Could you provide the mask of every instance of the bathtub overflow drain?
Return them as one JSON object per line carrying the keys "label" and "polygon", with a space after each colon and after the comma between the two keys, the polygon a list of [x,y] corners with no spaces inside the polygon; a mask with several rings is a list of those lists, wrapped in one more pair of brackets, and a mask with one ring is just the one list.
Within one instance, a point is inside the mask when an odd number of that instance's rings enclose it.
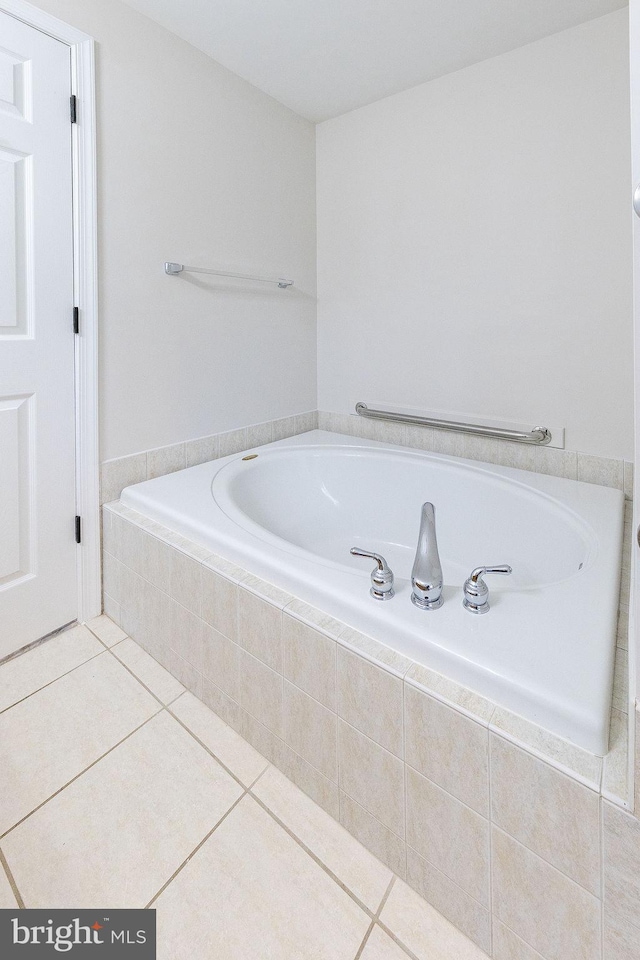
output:
{"label": "bathtub overflow drain", "polygon": [[243,457],[242,460],[245,461],[252,460],[258,457],[258,454],[253,454]]}

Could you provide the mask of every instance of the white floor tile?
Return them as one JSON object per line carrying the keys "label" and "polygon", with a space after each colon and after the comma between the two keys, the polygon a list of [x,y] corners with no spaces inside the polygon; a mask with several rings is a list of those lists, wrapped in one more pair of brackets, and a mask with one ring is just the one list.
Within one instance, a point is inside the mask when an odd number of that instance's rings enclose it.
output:
{"label": "white floor tile", "polygon": [[376,912],[392,877],[392,872],[372,855],[341,826],[275,768],[271,767],[260,779],[252,791],[370,910]]}
{"label": "white floor tile", "polygon": [[486,954],[460,932],[439,913],[402,881],[397,879],[380,916],[381,922],[410,950],[419,957],[431,960],[489,960]]}
{"label": "white floor tile", "polygon": [[0,862],[0,909],[11,909],[17,906],[17,901],[3,867]]}
{"label": "white floor tile", "polygon": [[158,912],[158,960],[191,960],[209,957],[219,960],[259,960],[352,960],[369,926],[369,918],[341,888],[249,797],[245,797],[205,843],[154,904]]}
{"label": "white floor tile", "polygon": [[102,645],[85,626],[79,625],[63,632],[29,651],[0,666],[0,711],[4,710],[104,650]]}
{"label": "white floor tile", "polygon": [[86,624],[93,633],[107,646],[111,646],[126,638],[127,634],[106,615],[105,614],[93,619]]}
{"label": "white floor tile", "polygon": [[0,833],[6,831],[160,709],[158,702],[105,650],[101,655],[82,665],[0,715],[0,767],[3,783],[0,792]]}
{"label": "white floor tile", "polygon": [[253,783],[269,764],[267,760],[203,703],[188,691],[171,705],[171,710],[185,726],[189,728],[226,767],[246,786]]}
{"label": "white floor tile", "polygon": [[167,712],[162,712],[91,768],[6,837],[1,845],[27,907],[144,907],[242,793],[242,789],[198,743]]}
{"label": "white floor tile", "polygon": [[157,697],[166,705],[178,697],[186,688],[132,639],[126,638],[111,648],[113,654],[132,671],[139,680]]}

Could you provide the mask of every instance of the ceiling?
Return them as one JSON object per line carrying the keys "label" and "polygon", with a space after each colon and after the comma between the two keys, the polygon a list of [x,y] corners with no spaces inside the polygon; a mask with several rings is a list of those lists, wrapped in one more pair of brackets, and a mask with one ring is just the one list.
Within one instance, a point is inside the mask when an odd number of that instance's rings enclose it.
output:
{"label": "ceiling", "polygon": [[318,122],[502,53],[626,6],[628,0],[125,0],[131,5],[305,118]]}

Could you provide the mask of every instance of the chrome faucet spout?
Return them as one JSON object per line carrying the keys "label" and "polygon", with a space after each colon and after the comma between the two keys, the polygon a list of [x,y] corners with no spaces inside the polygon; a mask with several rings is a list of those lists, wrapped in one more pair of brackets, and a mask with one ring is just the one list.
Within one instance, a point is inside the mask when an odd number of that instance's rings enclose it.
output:
{"label": "chrome faucet spout", "polygon": [[412,602],[419,608],[425,610],[438,609],[442,604],[443,574],[437,544],[435,521],[435,509],[433,503],[425,502],[422,507],[420,529],[416,554],[412,571]]}

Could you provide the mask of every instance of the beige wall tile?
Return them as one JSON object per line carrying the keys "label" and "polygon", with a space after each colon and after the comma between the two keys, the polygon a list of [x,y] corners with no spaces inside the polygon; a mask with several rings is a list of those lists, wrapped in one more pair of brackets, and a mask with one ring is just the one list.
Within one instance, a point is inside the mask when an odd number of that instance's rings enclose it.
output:
{"label": "beige wall tile", "polygon": [[402,678],[411,665],[411,661],[394,650],[378,641],[347,626],[343,626],[339,633],[338,638],[340,645],[345,646],[364,657]]}
{"label": "beige wall tile", "polygon": [[218,457],[219,451],[219,442],[217,434],[210,436],[188,441],[185,443],[186,461],[186,466],[188,467],[214,460]]}
{"label": "beige wall tile", "polygon": [[273,441],[276,441],[290,437],[295,433],[295,418],[292,416],[281,418],[272,422],[272,437]]}
{"label": "beige wall tile", "polygon": [[433,783],[407,767],[406,772],[406,788],[407,844],[475,899],[487,907],[489,903],[489,825],[488,821]]}
{"label": "beige wall tile", "polygon": [[103,588],[104,592],[109,594],[119,606],[122,602],[122,586],[125,566],[108,552],[104,552],[102,559],[102,568]]}
{"label": "beige wall tile", "polygon": [[499,829],[494,827],[492,847],[493,863],[493,907],[495,916],[548,960],[593,960],[599,956],[601,902]]}
{"label": "beige wall tile", "polygon": [[570,479],[577,479],[578,473],[578,455],[576,451],[563,450],[547,447],[534,448],[534,470],[540,473]]}
{"label": "beige wall tile", "polygon": [[281,673],[283,669],[282,628],[282,611],[276,607],[246,590],[240,589],[238,597],[238,643],[254,656],[261,660],[274,670]]}
{"label": "beige wall tile", "polygon": [[332,712],[289,682],[284,680],[284,738],[291,748],[318,769],[322,774],[337,783],[338,777],[337,752],[337,715]]}
{"label": "beige wall tile", "polygon": [[640,820],[607,802],[603,802],[604,877],[606,910],[610,918],[624,920],[640,928]]}
{"label": "beige wall tile", "polygon": [[318,428],[318,414],[316,410],[308,411],[301,414],[295,415],[294,420],[295,434],[305,433],[314,430]]}
{"label": "beige wall tile", "polygon": [[4,710],[86,661],[104,652],[104,647],[85,626],[78,626],[65,631],[27,652],[5,663],[0,666],[0,712]]}
{"label": "beige wall tile", "polygon": [[147,461],[146,452],[129,456],[112,460],[104,461],[101,466],[101,503],[107,503],[118,499],[123,489],[127,486],[147,480]]}
{"label": "beige wall tile", "polygon": [[[70,903],[90,907],[107,902],[113,907],[143,907],[242,793],[242,789],[199,744],[167,712],[162,712],[82,775],[3,840],[3,848],[26,903],[33,907],[64,908]],[[117,836],[119,843],[96,842],[97,837]]]}
{"label": "beige wall tile", "polygon": [[494,960],[545,960],[542,956],[517,936],[508,928],[498,921],[494,921],[493,928],[493,954]]}
{"label": "beige wall tile", "polygon": [[338,714],[347,722],[400,758],[403,756],[403,693],[402,680],[355,654],[339,646],[337,661],[337,694]]}
{"label": "beige wall tile", "polygon": [[239,703],[245,710],[264,725],[280,739],[283,735],[283,678],[261,661],[253,657],[243,649],[239,650]]}
{"label": "beige wall tile", "polygon": [[144,578],[157,587],[167,593],[172,593],[172,585],[174,562],[174,556],[178,553],[169,544],[146,532],[143,536],[142,554],[139,572]]}
{"label": "beige wall tile", "polygon": [[599,790],[602,766],[602,759],[539,727],[501,707],[496,707],[490,725],[492,731],[559,768],[572,774],[594,789]]}
{"label": "beige wall tile", "polygon": [[202,566],[202,618],[218,631],[231,640],[237,641],[238,597],[238,586],[234,583],[210,569],[205,562]]}
{"label": "beige wall tile", "polygon": [[407,763],[484,816],[488,816],[489,800],[488,729],[405,683],[405,758]]}
{"label": "beige wall tile", "polygon": [[273,437],[272,430],[272,422],[268,421],[259,424],[255,424],[247,427],[247,449],[251,449],[272,442]]}
{"label": "beige wall tile", "polygon": [[151,479],[169,474],[185,468],[186,462],[185,443],[179,443],[147,451],[147,478]]}
{"label": "beige wall tile", "polygon": [[285,775],[334,819],[339,821],[339,790],[336,782],[326,777],[287,745],[283,745],[282,759],[275,764]]}
{"label": "beige wall tile", "polygon": [[205,678],[215,684],[229,697],[237,701],[240,699],[240,649],[237,645],[207,624],[203,624],[203,663],[202,672]]}
{"label": "beige wall tile", "polygon": [[241,734],[243,729],[243,717],[245,713],[237,702],[229,697],[214,683],[203,676],[201,683],[201,694],[200,698],[204,704],[235,731]]}
{"label": "beige wall tile", "polygon": [[247,787],[251,785],[268,766],[268,761],[253,748],[235,731],[202,702],[187,692],[171,705],[171,713],[199,739],[211,753]]}
{"label": "beige wall tile", "polygon": [[298,687],[332,710],[336,710],[336,642],[284,612],[282,624],[284,649],[284,675]]}
{"label": "beige wall tile", "polygon": [[201,563],[177,550],[171,550],[170,580],[170,593],[173,598],[197,616],[200,617],[201,611],[202,586],[201,585],[202,567]]}
{"label": "beige wall tile", "polygon": [[190,662],[182,657],[173,650],[169,651],[168,669],[171,674],[183,684],[185,688],[201,699],[202,695],[203,677],[200,671]]}
{"label": "beige wall tile", "polygon": [[360,804],[402,839],[404,838],[404,803],[403,762],[393,755],[340,719],[339,724],[339,760],[341,789]]}
{"label": "beige wall tile", "polygon": [[163,704],[167,704],[176,699],[185,689],[181,683],[177,680],[147,652],[131,639],[127,638],[110,649],[113,655],[129,669]]}
{"label": "beige wall tile", "polygon": [[358,899],[375,912],[387,888],[392,876],[392,872],[368,852],[340,825],[275,768],[271,767],[260,779],[253,789],[253,793],[319,858]]}
{"label": "beige wall tile", "polygon": [[401,880],[397,880],[394,885],[380,915],[381,923],[385,926],[418,957],[432,960],[487,960],[486,955],[472,942],[444,918],[412,889]]}
{"label": "beige wall tile", "polygon": [[340,821],[351,834],[399,877],[404,878],[406,871],[406,847],[404,841],[344,792],[340,794]]}
{"label": "beige wall tile", "polygon": [[634,788],[635,798],[634,809],[640,813],[640,706],[637,706],[635,714],[635,783]]}
{"label": "beige wall tile", "polygon": [[625,714],[629,713],[629,681],[628,658],[628,651],[618,646],[616,650],[614,674],[613,695],[612,703],[614,708]]}
{"label": "beige wall tile", "polygon": [[496,825],[580,884],[597,897],[600,893],[599,795],[593,791],[492,733],[491,738],[491,776],[492,820]]}
{"label": "beige wall tile", "polygon": [[448,920],[483,950],[490,952],[491,938],[491,919],[489,910],[469,895],[410,847],[407,846],[407,883]]}
{"label": "beige wall tile", "polygon": [[121,617],[120,604],[116,602],[113,598],[103,591],[103,604],[104,614],[110,618],[114,623],[118,624]]}
{"label": "beige wall tile", "polygon": [[630,775],[628,758],[629,740],[629,716],[612,708],[609,743],[609,751],[604,760],[602,786],[602,795],[606,798],[620,802],[627,803],[634,790],[629,783],[629,775]]}
{"label": "beige wall tile", "polygon": [[116,659],[106,652],[88,661],[0,715],[0,768],[2,772],[3,787],[0,793],[0,834],[10,828],[160,709],[160,705]]}
{"label": "beige wall tile", "polygon": [[624,470],[623,461],[599,457],[578,453],[578,480],[616,488],[622,490],[624,485]]}
{"label": "beige wall tile", "polygon": [[239,428],[239,429],[228,431],[218,435],[219,447],[219,457],[222,458],[244,451],[247,447],[247,435],[246,428]]}
{"label": "beige wall tile", "polygon": [[418,664],[412,664],[407,671],[405,679],[406,684],[417,688],[454,707],[461,712],[465,713],[478,722],[489,723],[495,710],[494,703],[463,687],[445,677]]}
{"label": "beige wall tile", "polygon": [[355,957],[370,923],[369,917],[355,902],[273,819],[252,797],[244,797],[157,900],[159,926],[158,937],[166,956],[176,960],[194,960],[193,939],[184,935],[185,929],[208,931],[207,944],[223,944],[223,956],[240,960],[271,958],[279,960],[324,960]]}
{"label": "beige wall tile", "polygon": [[241,726],[239,731],[243,738],[271,763],[281,769],[285,767],[287,753],[289,749],[282,739],[276,735],[259,721],[245,710],[241,710]]}
{"label": "beige wall tile", "polygon": [[193,665],[201,673],[204,666],[204,624],[202,620],[175,600],[171,600],[169,608],[170,616],[169,626],[170,634],[170,647],[184,659]]}
{"label": "beige wall tile", "polygon": [[333,639],[337,639],[339,635],[344,629],[344,624],[322,611],[298,599],[293,599],[286,607],[286,613],[305,624],[315,629]]}

